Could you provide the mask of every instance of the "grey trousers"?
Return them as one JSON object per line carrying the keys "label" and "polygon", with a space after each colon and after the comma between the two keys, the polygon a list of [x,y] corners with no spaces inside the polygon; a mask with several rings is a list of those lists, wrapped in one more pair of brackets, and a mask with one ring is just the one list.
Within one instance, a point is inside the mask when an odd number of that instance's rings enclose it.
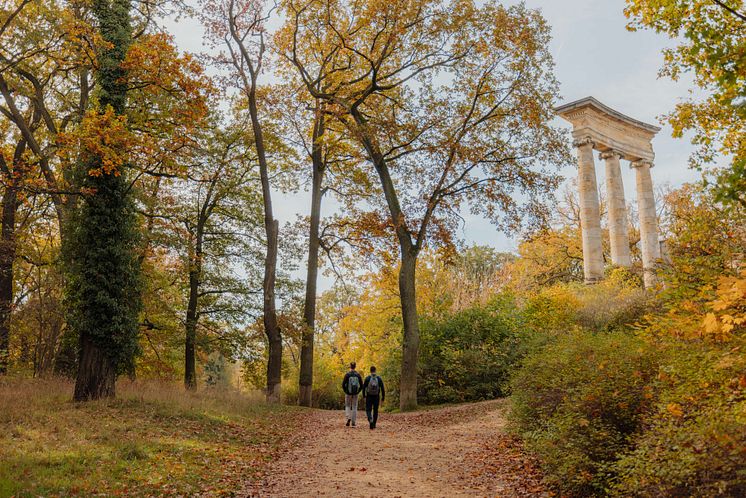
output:
{"label": "grey trousers", "polygon": [[358,405],[358,394],[353,395],[345,394],[345,411],[346,419],[351,420],[352,424],[356,424],[357,411]]}

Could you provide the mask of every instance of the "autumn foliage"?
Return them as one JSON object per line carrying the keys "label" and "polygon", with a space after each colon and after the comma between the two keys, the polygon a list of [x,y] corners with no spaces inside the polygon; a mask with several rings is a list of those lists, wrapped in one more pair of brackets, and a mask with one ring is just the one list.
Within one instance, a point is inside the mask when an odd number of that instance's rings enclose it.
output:
{"label": "autumn foliage", "polygon": [[[630,30],[651,29],[673,38],[660,73],[675,80],[690,72],[701,91],[665,115],[675,137],[691,136],[697,149],[691,159],[704,181],[661,189],[659,221],[663,250],[655,269],[661,287],[644,290],[634,211],[630,217],[631,267],[607,265],[602,283],[583,284],[580,206],[571,183],[563,193],[558,171],[572,163],[567,134],[553,120],[559,89],[550,48],[551,30],[541,12],[520,2],[461,0],[204,0],[191,3],[117,0],[6,0],[0,7],[0,396],[0,456],[0,494],[241,494],[242,472],[254,481],[300,422],[296,410],[262,403],[341,408],[340,380],[351,360],[364,370],[375,364],[386,382],[386,411],[409,411],[421,404],[485,403],[396,416],[397,434],[434,445],[440,421],[457,448],[459,423],[470,424],[481,414],[512,410],[510,434],[497,419],[467,427],[500,436],[472,444],[463,480],[469,491],[498,492],[499,472],[526,493],[568,496],[741,496],[746,494],[746,375],[745,61],[746,17],[743,0],[629,0],[621,3]],[[184,53],[161,21],[177,14],[204,29],[206,54]],[[504,252],[459,240],[473,219],[516,240],[515,250]],[[68,404],[72,383],[52,376],[77,377],[76,408]],[[296,212],[299,191],[310,192],[308,211]],[[602,250],[609,261],[608,227],[602,228]],[[114,399],[116,381],[129,376],[119,400]],[[308,412],[323,425],[335,414]]]}

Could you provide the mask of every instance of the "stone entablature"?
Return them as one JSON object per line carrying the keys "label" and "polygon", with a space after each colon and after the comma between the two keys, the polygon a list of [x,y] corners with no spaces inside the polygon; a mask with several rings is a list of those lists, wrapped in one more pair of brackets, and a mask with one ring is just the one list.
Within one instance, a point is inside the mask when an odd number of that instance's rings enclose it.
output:
{"label": "stone entablature", "polygon": [[622,153],[622,159],[630,161],[645,160],[653,162],[655,156],[651,142],[654,136],[660,131],[659,127],[644,123],[629,117],[610,108],[592,97],[588,97],[577,101],[557,107],[554,111],[573,125],[573,139],[578,140],[588,138],[594,142],[596,151],[604,152],[612,150]]}
{"label": "stone entablature", "polygon": [[604,269],[598,190],[593,150],[600,151],[599,159],[605,161],[609,220],[609,233],[612,263],[621,266],[631,266],[628,221],[620,161],[627,160],[635,171],[638,207],[640,222],[640,234],[645,286],[649,288],[655,286],[655,267],[661,256],[652,178],[650,173],[655,155],[653,151],[652,139],[661,129],[631,118],[608,107],[591,96],[556,108],[556,113],[573,125],[573,143],[578,155],[578,180],[585,280],[589,284],[603,279]]}

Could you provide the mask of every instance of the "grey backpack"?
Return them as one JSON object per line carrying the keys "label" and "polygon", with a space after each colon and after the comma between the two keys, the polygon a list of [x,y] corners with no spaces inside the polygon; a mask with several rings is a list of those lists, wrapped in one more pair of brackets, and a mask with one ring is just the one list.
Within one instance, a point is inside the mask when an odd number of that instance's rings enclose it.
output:
{"label": "grey backpack", "polygon": [[367,389],[367,394],[370,395],[375,396],[379,395],[380,389],[379,378],[375,375],[371,375],[370,378]]}
{"label": "grey backpack", "polygon": [[354,395],[359,393],[360,389],[360,384],[359,377],[356,375],[351,375],[348,380],[348,390],[349,394]]}

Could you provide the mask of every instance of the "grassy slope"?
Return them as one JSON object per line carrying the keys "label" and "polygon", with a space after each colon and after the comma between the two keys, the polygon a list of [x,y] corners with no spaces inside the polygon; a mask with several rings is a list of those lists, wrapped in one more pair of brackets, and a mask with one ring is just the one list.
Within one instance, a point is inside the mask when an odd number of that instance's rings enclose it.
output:
{"label": "grassy slope", "polygon": [[117,400],[76,404],[71,401],[72,384],[61,380],[28,380],[0,378],[0,496],[104,495],[193,494],[221,495],[236,491],[256,477],[279,446],[298,427],[303,411],[289,407],[271,407],[244,395],[206,390],[192,394],[172,385],[119,382]]}

